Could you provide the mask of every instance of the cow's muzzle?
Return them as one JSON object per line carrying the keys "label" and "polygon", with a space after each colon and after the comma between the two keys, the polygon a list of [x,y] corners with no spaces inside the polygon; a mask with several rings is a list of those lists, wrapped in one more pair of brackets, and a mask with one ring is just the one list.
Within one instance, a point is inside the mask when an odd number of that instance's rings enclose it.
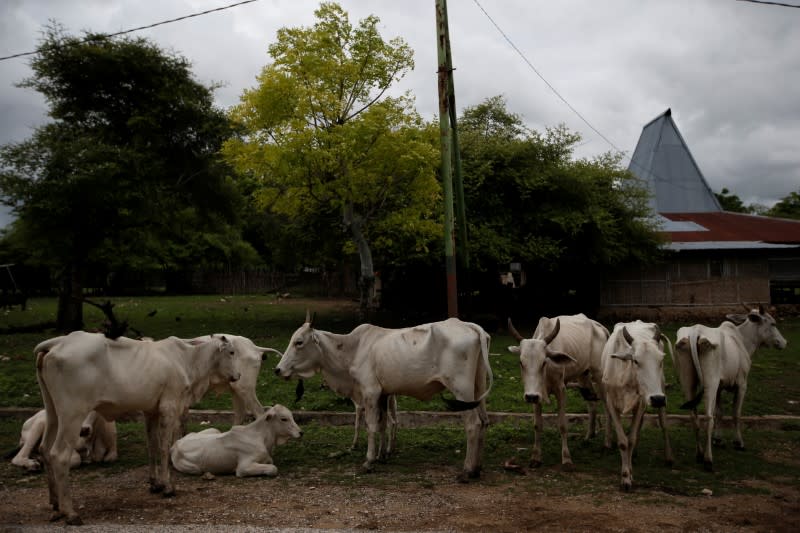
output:
{"label": "cow's muzzle", "polygon": [[239,380],[241,375],[240,373],[236,373],[236,374],[229,377],[229,382],[233,383]]}
{"label": "cow's muzzle", "polygon": [[527,403],[537,404],[540,400],[540,395],[538,394],[532,394],[526,393],[525,395],[524,393],[524,398]]}
{"label": "cow's muzzle", "polygon": [[650,403],[653,408],[660,408],[666,406],[666,397],[663,395],[654,395],[650,397]]}

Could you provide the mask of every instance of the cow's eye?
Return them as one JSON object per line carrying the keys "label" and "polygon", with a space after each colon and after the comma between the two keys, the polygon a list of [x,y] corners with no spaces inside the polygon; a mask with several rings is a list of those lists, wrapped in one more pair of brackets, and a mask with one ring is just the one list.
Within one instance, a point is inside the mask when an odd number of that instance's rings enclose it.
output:
{"label": "cow's eye", "polygon": [[281,420],[283,422],[287,422],[288,420],[288,418],[282,417]]}
{"label": "cow's eye", "polygon": [[298,347],[302,346],[303,342],[302,340],[298,340],[294,343],[296,347]]}
{"label": "cow's eye", "polygon": [[229,351],[230,356],[231,355],[235,355],[235,351]]}

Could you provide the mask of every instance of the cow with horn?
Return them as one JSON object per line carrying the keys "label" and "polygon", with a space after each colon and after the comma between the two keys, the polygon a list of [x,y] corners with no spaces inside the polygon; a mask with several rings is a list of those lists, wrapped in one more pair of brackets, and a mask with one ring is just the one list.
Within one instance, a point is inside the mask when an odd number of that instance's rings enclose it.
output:
{"label": "cow with horn", "polygon": [[567,442],[566,401],[566,383],[578,380],[581,394],[588,403],[589,418],[586,439],[596,434],[596,419],[598,395],[603,396],[601,384],[601,360],[602,352],[609,334],[605,326],[581,314],[569,316],[541,317],[531,339],[524,338],[514,327],[509,317],[508,322],[509,333],[520,343],[516,346],[509,346],[509,351],[519,355],[525,401],[534,405],[534,444],[530,462],[532,468],[542,465],[542,447],[541,438],[543,426],[542,403],[549,403],[551,395],[555,396],[558,406],[558,427],[561,435],[562,467],[567,470],[572,469],[573,465]]}

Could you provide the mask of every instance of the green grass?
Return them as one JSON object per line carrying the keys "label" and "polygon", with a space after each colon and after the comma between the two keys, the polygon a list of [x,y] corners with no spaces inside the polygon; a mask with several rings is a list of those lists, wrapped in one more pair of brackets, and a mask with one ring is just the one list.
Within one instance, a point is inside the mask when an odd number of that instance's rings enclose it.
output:
{"label": "green grass", "polygon": [[[169,336],[190,337],[221,332],[247,336],[259,345],[284,350],[293,331],[302,324],[307,307],[317,313],[315,321],[319,328],[339,333],[349,332],[357,323],[354,305],[350,302],[295,299],[276,300],[274,296],[182,296],[178,297],[137,297],[112,299],[116,315],[147,335],[157,339]],[[754,355],[743,415],[800,415],[800,317],[779,321],[779,328],[789,343],[786,350],[761,349]],[[11,359],[0,363],[0,407],[40,407],[42,403],[35,377],[32,349],[39,342],[55,335],[54,330],[41,333],[0,334],[0,355]],[[294,409],[352,411],[352,402],[335,395],[322,386],[321,376],[306,380],[304,398],[295,404],[295,381],[281,381],[271,371],[278,359],[271,355],[263,364],[258,384],[258,396],[264,404],[282,403]],[[489,411],[530,412],[530,407],[523,402],[518,358],[506,350],[515,341],[504,333],[493,333],[490,359],[495,379],[493,388],[487,400]],[[54,320],[57,300],[50,298],[36,298],[29,302],[28,310],[0,311],[0,331],[12,326],[23,326]],[[668,356],[665,362],[669,413],[682,413],[678,407],[684,402]],[[409,398],[400,398],[400,410],[445,410],[444,403],[438,400],[422,402]],[[230,397],[209,395],[194,407],[209,409],[231,409]],[[104,318],[98,309],[88,305],[84,307],[86,328],[98,327]],[[586,412],[585,404],[576,391],[569,390],[567,412]],[[661,324],[662,330],[673,340],[679,324]],[[729,415],[731,395],[723,392],[723,405]],[[556,412],[555,401],[544,407],[545,412]],[[389,319],[378,318],[381,324]]]}
{"label": "green grass", "polygon": [[[635,488],[678,495],[699,496],[703,489],[711,489],[715,495],[739,493],[759,493],[758,481],[764,480],[774,484],[795,485],[800,477],[800,464],[795,455],[800,446],[800,430],[784,431],[748,431],[745,436],[748,449],[736,452],[730,447],[715,450],[715,473],[706,472],[694,459],[694,436],[688,428],[671,427],[670,436],[676,462],[671,468],[664,466],[662,434],[656,427],[644,427],[634,464]],[[387,463],[377,463],[371,475],[356,475],[364,458],[365,440],[362,436],[358,450],[349,451],[353,428],[325,426],[310,422],[303,426],[304,438],[276,448],[274,460],[282,475],[304,478],[314,474],[331,483],[383,485],[414,483],[424,486],[431,481],[426,478],[426,471],[452,467],[453,476],[460,471],[465,451],[465,435],[460,424],[398,430],[396,451]],[[603,449],[601,437],[586,442],[582,438],[582,427],[573,427],[570,434],[570,447],[575,467],[575,472],[564,472],[560,467],[560,440],[556,429],[546,429],[543,442],[544,466],[528,470],[522,482],[530,484],[532,490],[541,490],[544,481],[549,495],[603,494],[618,488],[620,463],[618,451]],[[503,462],[515,456],[517,463],[526,467],[532,443],[532,429],[528,423],[505,422],[489,426],[484,453],[484,483],[501,483],[520,474],[504,471]],[[139,423],[119,423],[119,458],[116,463],[84,465],[74,473],[76,477],[94,478],[147,465],[143,425]],[[5,461],[0,464],[0,476],[7,485],[45,486],[43,476],[25,472]],[[0,417],[0,450],[10,450],[16,443],[22,421]],[[196,431],[202,426],[191,424],[188,430]],[[216,425],[223,431],[229,428],[225,425]]]}

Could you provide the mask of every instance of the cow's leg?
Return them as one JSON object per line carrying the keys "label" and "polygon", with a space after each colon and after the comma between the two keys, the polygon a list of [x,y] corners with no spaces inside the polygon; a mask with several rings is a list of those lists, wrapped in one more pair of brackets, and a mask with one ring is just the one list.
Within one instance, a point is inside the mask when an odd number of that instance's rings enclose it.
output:
{"label": "cow's leg", "polygon": [[740,450],[744,450],[744,445],[742,437],[740,422],[741,412],[746,391],[747,385],[745,380],[744,382],[740,384],[734,389],[733,408],[734,438],[733,444],[735,449]]}
{"label": "cow's leg", "polygon": [[390,455],[393,451],[395,445],[397,428],[398,427],[397,406],[397,399],[395,395],[389,395],[387,402],[387,414],[388,416],[387,421],[389,434],[387,446],[387,455]]}
{"label": "cow's leg", "polygon": [[361,472],[371,472],[375,461],[377,457],[377,448],[375,438],[380,428],[380,420],[381,414],[379,405],[379,394],[368,396],[365,395],[363,399],[364,407],[364,416],[367,427],[368,435],[368,441],[366,459],[361,468]]}
{"label": "cow's leg", "polygon": [[568,445],[568,432],[565,409],[566,397],[566,390],[563,381],[556,390],[556,396],[558,407],[558,427],[561,438],[561,444],[562,466],[563,470],[571,471],[574,467],[571,457]]}
{"label": "cow's leg", "polygon": [[357,402],[353,401],[355,409],[354,416],[354,435],[350,450],[356,450],[357,446],[359,434],[360,419],[363,413],[364,409]]}
{"label": "cow's leg", "polygon": [[536,469],[542,465],[542,443],[543,421],[541,400],[534,405],[534,422],[533,426],[534,432],[534,441],[529,466]]}
{"label": "cow's leg", "polygon": [[659,423],[661,427],[664,441],[664,450],[665,462],[667,466],[672,466],[674,462],[673,452],[672,451],[668,434],[667,425],[666,408],[661,406],[658,410]]}
{"label": "cow's leg", "polygon": [[145,423],[148,459],[149,478],[150,492],[157,493],[163,491],[163,486],[159,486],[157,478],[156,463],[159,451],[159,418],[157,414],[145,414]]}
{"label": "cow's leg", "polygon": [[[55,438],[47,453],[47,462],[52,471],[55,484],[58,507],[51,519],[57,519],[64,516],[68,525],[81,525],[82,521],[74,508],[70,490],[69,475],[71,457],[76,447],[84,414],[73,416],[58,416],[58,426]],[[50,429],[49,425],[45,432],[46,437]]]}
{"label": "cow's leg", "polygon": [[389,455],[389,436],[387,432],[389,428],[389,396],[385,395],[382,395],[379,401],[380,413],[380,443],[378,456],[381,461],[387,460]]}
{"label": "cow's leg", "polygon": [[624,490],[628,490],[632,487],[633,479],[632,464],[636,449],[637,448],[646,408],[644,404],[640,403],[633,411],[631,425],[628,433],[627,462],[629,475],[627,480],[630,485]]}
{"label": "cow's leg", "polygon": [[[247,418],[247,410],[244,401],[236,394],[232,394],[232,403],[234,418],[234,425],[240,425],[244,424]],[[185,430],[181,432],[185,435]]]}
{"label": "cow's leg", "polygon": [[709,386],[704,390],[704,400],[706,403],[706,440],[705,451],[703,457],[703,462],[705,470],[709,471],[713,471],[713,438],[715,430],[715,423],[716,401],[718,396],[717,387]]}
{"label": "cow's leg", "polygon": [[621,489],[625,491],[629,491],[632,485],[630,460],[631,456],[629,449],[629,439],[625,432],[620,415],[614,407],[608,410],[614,428],[616,433],[617,445],[620,454],[621,462]]}
{"label": "cow's leg", "polygon": [[466,482],[472,479],[476,479],[480,477],[482,466],[482,454],[485,441],[485,432],[488,425],[488,416],[485,405],[485,401],[481,401],[478,407],[464,412],[462,418],[464,422],[467,441],[465,459],[462,472],[458,477],[459,482]]}
{"label": "cow's leg", "polygon": [[273,477],[277,475],[278,471],[277,467],[274,464],[260,463],[253,461],[249,461],[245,462],[240,462],[237,466],[235,474],[237,477],[258,476],[264,476]]}
{"label": "cow's leg", "polygon": [[180,418],[179,411],[164,410],[160,413],[159,420],[158,462],[157,467],[157,486],[163,487],[162,495],[165,497],[175,497],[175,491],[170,468],[170,448],[175,441],[180,430]]}
{"label": "cow's leg", "polygon": [[37,444],[41,442],[42,433],[38,433],[37,435],[29,434],[27,438],[23,441],[21,448],[11,461],[13,465],[24,468],[29,471],[39,471],[43,466],[37,461],[30,457]]}
{"label": "cow's leg", "polygon": [[722,388],[717,388],[716,401],[714,412],[714,428],[712,441],[715,447],[724,448],[725,444],[723,439],[721,430],[722,426],[723,409],[722,402]]}

